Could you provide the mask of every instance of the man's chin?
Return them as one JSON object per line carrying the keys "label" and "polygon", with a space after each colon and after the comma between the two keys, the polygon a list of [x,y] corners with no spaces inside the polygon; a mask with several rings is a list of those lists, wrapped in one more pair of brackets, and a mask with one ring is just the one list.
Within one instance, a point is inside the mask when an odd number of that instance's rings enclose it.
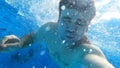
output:
{"label": "man's chin", "polygon": [[66,39],[65,42],[66,43],[70,45],[74,45],[75,44],[75,40],[73,39]]}

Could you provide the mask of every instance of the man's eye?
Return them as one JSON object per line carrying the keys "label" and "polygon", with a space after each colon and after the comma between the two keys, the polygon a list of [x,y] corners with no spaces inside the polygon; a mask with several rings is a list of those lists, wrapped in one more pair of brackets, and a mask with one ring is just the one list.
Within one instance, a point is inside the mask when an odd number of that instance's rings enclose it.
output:
{"label": "man's eye", "polygon": [[70,20],[63,20],[63,22],[70,23]]}
{"label": "man's eye", "polygon": [[77,20],[76,24],[82,26],[84,24],[82,23],[78,21]]}
{"label": "man's eye", "polygon": [[85,25],[85,22],[82,20],[78,20],[77,19],[76,24],[81,26]]}

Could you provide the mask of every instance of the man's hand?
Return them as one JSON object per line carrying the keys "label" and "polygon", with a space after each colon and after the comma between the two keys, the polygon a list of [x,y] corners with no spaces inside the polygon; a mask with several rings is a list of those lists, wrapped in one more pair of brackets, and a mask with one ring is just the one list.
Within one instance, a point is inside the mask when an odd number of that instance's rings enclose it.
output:
{"label": "man's hand", "polygon": [[21,47],[20,44],[20,39],[14,35],[10,35],[6,36],[0,39],[0,51],[3,52],[7,52],[16,50],[20,48]]}

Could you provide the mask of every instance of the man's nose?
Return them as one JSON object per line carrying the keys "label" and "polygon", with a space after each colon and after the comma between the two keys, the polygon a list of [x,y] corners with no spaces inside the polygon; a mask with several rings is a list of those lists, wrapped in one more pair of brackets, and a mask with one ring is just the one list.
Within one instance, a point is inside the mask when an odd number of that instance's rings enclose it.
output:
{"label": "man's nose", "polygon": [[74,24],[70,24],[67,29],[67,32],[74,33],[76,29],[75,25]]}

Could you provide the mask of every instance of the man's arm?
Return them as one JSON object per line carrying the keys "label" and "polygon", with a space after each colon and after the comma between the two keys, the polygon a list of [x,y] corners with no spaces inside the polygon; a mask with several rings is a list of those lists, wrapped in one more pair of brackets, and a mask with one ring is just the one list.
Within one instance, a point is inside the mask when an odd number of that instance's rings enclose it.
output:
{"label": "man's arm", "polygon": [[0,51],[2,52],[6,52],[16,50],[20,48],[21,47],[20,44],[20,39],[14,35],[9,35],[5,36],[0,39]]}
{"label": "man's arm", "polygon": [[0,39],[0,51],[3,52],[8,52],[17,50],[25,47],[29,46],[29,44],[33,43],[33,36],[34,32],[32,33],[30,33],[26,35],[21,39],[20,40],[17,36],[13,35],[9,35],[5,36],[4,37]]}
{"label": "man's arm", "polygon": [[84,63],[85,67],[86,68],[115,68],[107,61],[108,60],[100,56],[93,54],[87,54],[84,58],[83,62],[84,61],[83,65]]}
{"label": "man's arm", "polygon": [[26,35],[22,38],[21,37],[21,42],[20,43],[22,46],[22,48],[26,47],[30,44],[33,43],[34,38],[33,40],[34,37],[33,36],[34,32],[30,33]]}
{"label": "man's arm", "polygon": [[98,47],[91,44],[87,44],[82,47],[87,50],[85,52],[85,53],[82,58],[82,63],[84,64],[85,68],[114,68],[114,66],[108,62],[108,61],[101,50],[101,49],[98,48]]}

